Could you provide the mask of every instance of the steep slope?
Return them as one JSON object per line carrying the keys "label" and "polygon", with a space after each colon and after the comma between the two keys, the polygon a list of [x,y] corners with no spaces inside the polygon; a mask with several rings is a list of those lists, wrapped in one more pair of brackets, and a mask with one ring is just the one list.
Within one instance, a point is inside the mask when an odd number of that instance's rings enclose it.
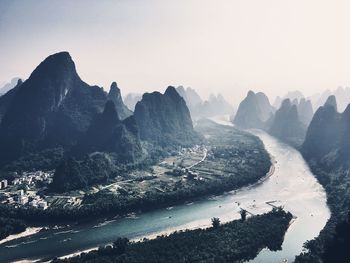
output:
{"label": "steep slope", "polygon": [[193,118],[197,118],[200,114],[202,110],[202,106],[203,102],[201,98],[195,90],[189,87],[185,89],[183,86],[178,86],[176,89],[176,90],[185,101],[187,106],[190,111],[192,119]]}
{"label": "steep slope", "polygon": [[340,112],[343,112],[346,108],[349,103],[350,103],[350,89],[349,87],[343,88],[344,87],[339,87],[334,91],[333,95],[334,94],[337,100],[338,108]]}
{"label": "steep slope", "polygon": [[337,111],[338,111],[337,103],[335,95],[330,95],[327,99],[324,105],[325,106],[330,106],[334,108],[336,112]]}
{"label": "steep slope", "polygon": [[282,103],[281,107],[277,110],[271,125],[269,129],[269,133],[284,141],[289,143],[294,146],[301,145],[305,137],[306,127],[299,119],[298,115],[297,106],[292,104],[290,99],[285,99]]}
{"label": "steep slope", "polygon": [[105,183],[111,175],[115,172],[116,168],[110,157],[106,154],[102,153],[96,153],[89,156],[82,160],[78,160],[71,157],[62,161],[59,165],[55,171],[52,184],[50,186],[50,190],[56,192],[66,192],[71,190],[82,189],[90,185],[98,183]]}
{"label": "steep slope", "polygon": [[2,119],[11,104],[13,99],[19,88],[22,84],[22,80],[20,79],[18,79],[17,83],[13,88],[6,92],[6,94],[2,95],[0,98],[0,125],[2,120]]}
{"label": "steep slope", "polygon": [[249,91],[246,97],[240,104],[234,119],[234,124],[242,128],[265,128],[266,122],[270,119],[273,114],[273,108],[270,104],[269,100],[265,94],[261,92],[255,93],[253,91]]}
{"label": "steep slope", "polygon": [[304,98],[301,98],[297,106],[298,113],[300,120],[304,125],[308,126],[312,119],[314,113],[313,110],[311,101]]}
{"label": "steep slope", "polygon": [[124,103],[122,98],[120,90],[118,87],[116,82],[113,82],[111,85],[110,90],[108,94],[108,99],[112,101],[113,101],[119,116],[122,120],[132,115],[132,111],[127,108]]}
{"label": "steep slope", "polygon": [[347,113],[344,112],[344,115],[337,112],[336,105],[335,96],[330,96],[327,100],[324,106],[321,106],[316,112],[308,128],[306,135],[305,140],[302,146],[302,152],[305,158],[309,160],[312,159],[318,161],[330,154],[335,154],[337,150],[341,147],[342,143],[341,141],[346,133],[346,119]]}
{"label": "steep slope", "polygon": [[136,160],[141,155],[142,151],[141,145],[139,139],[139,133],[135,122],[134,117],[129,117],[123,121],[120,120],[114,104],[112,101],[108,101],[103,112],[97,115],[81,141],[77,144],[76,150],[82,154],[97,152],[115,153],[119,162],[131,162]]}
{"label": "steep slope", "polygon": [[185,89],[183,86],[178,86],[176,89],[176,90],[184,99],[187,105],[190,110],[193,109],[203,103],[202,99],[201,98],[195,90],[189,87]]}
{"label": "steep slope", "polygon": [[16,86],[17,86],[18,82],[21,79],[17,77],[14,78],[13,77],[9,83],[7,83],[1,87],[0,88],[0,96],[4,95],[6,93],[12,89]]}
{"label": "steep slope", "polygon": [[147,93],[144,94],[141,101],[136,104],[134,115],[138,126],[139,126],[141,139],[164,146],[171,145],[188,145],[193,143],[197,139],[197,135],[193,129],[192,121],[188,107],[186,105],[185,101],[177,92],[174,87],[169,86],[163,95],[159,92]]}
{"label": "steep slope", "polygon": [[26,153],[57,146],[69,147],[75,143],[81,135],[86,131],[95,115],[103,110],[107,97],[104,91],[100,88],[96,86],[89,86],[81,80],[76,71],[74,63],[70,56],[67,52],[61,52],[50,56],[43,61],[33,72],[27,80],[21,85],[13,96],[11,103],[3,117],[0,128],[0,165],[17,158]]}

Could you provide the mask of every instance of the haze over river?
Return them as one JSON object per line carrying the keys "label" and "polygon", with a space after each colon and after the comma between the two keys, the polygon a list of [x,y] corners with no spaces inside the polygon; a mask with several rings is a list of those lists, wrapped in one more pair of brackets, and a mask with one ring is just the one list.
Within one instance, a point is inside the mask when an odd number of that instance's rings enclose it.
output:
{"label": "haze over river", "polygon": [[271,210],[272,206],[266,203],[272,201],[271,205],[281,205],[296,217],[286,234],[281,251],[273,252],[267,249],[262,250],[252,262],[279,262],[285,258],[291,262],[302,250],[303,243],[317,236],[330,216],[330,212],[326,204],[326,195],[322,187],[311,173],[306,163],[299,152],[262,131],[251,131],[262,140],[267,150],[274,159],[275,170],[272,175],[256,185],[198,201],[168,208],[103,222],[97,222],[58,229],[42,231],[34,235],[10,241],[0,245],[0,256],[1,262],[13,261],[23,259],[51,258],[56,256],[60,256],[110,243],[120,236],[136,239],[182,229],[204,227],[211,225],[211,217],[218,217],[224,222],[239,218],[239,209],[243,208],[254,214],[262,213]]}

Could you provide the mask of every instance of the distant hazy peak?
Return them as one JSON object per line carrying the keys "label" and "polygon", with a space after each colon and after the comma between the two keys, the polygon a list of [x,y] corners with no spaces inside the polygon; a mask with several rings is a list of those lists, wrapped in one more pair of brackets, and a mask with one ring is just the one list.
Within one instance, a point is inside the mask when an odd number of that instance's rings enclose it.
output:
{"label": "distant hazy peak", "polygon": [[250,97],[255,95],[255,93],[251,90],[249,90],[247,94],[247,97]]}
{"label": "distant hazy peak", "polygon": [[10,90],[17,86],[22,84],[22,80],[20,78],[16,77],[14,79],[13,77],[9,83],[5,83],[1,88],[0,86],[0,95],[2,95],[6,93]]}
{"label": "distant hazy peak", "polygon": [[184,87],[180,85],[181,86],[176,87],[178,88],[176,89],[181,96],[185,96],[186,95],[186,91]]}
{"label": "distant hazy peak", "polygon": [[297,90],[294,91],[290,91],[282,98],[287,98],[291,99],[292,102],[295,99],[299,100],[305,96],[299,91]]}
{"label": "distant hazy peak", "polygon": [[336,97],[334,95],[330,95],[327,99],[324,105],[325,106],[330,106],[334,107],[334,108],[337,112],[337,106]]}
{"label": "distant hazy peak", "polygon": [[280,108],[290,108],[292,105],[291,100],[288,98],[283,100]]}

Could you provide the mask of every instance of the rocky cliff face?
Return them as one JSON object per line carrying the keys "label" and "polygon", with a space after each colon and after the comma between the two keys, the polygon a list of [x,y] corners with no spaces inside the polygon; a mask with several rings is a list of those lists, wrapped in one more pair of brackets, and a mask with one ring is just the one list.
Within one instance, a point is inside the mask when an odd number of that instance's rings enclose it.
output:
{"label": "rocky cliff face", "polygon": [[331,96],[327,99],[326,103],[317,110],[308,128],[305,140],[302,147],[302,152],[305,158],[317,162],[321,162],[326,167],[330,168],[335,165],[339,166],[350,163],[350,142],[348,134],[350,133],[350,109],[349,105],[342,114],[337,112],[336,101],[335,96]]}
{"label": "rocky cliff face", "polygon": [[338,111],[337,103],[336,98],[334,95],[330,95],[327,99],[324,105],[325,106],[330,106],[334,108],[336,112],[337,111]]}
{"label": "rocky cliff face", "polygon": [[249,91],[246,97],[240,104],[234,119],[234,124],[242,128],[265,128],[268,121],[273,115],[274,110],[272,106],[271,106],[267,97],[263,92],[255,93],[253,91]]}
{"label": "rocky cliff face", "polygon": [[120,110],[124,117],[127,113],[121,99],[119,90],[114,84],[108,96],[101,87],[90,86],[81,80],[76,71],[75,65],[68,52],[60,52],[45,59],[33,72],[28,79],[0,98],[0,166],[29,153],[37,152],[48,148],[61,147],[69,151],[86,133],[92,123],[103,110],[109,97],[118,103],[116,111]]}
{"label": "rocky cliff face", "polygon": [[2,120],[2,119],[11,104],[14,97],[17,92],[22,84],[22,80],[18,78],[17,83],[13,88],[12,88],[5,93],[7,94],[2,95],[0,98],[0,125]]}
{"label": "rocky cliff face", "polygon": [[75,149],[82,154],[97,152],[114,153],[119,162],[125,162],[123,163],[134,161],[140,157],[142,153],[142,150],[139,138],[139,132],[134,117],[132,116],[122,121],[120,120],[113,101],[108,101],[105,106],[103,113],[98,114],[92,122],[86,133]]}
{"label": "rocky cliff face", "polygon": [[144,94],[141,101],[136,104],[134,115],[138,126],[139,126],[141,139],[163,146],[172,145],[188,145],[193,143],[197,138],[197,134],[194,132],[190,113],[185,101],[178,93],[175,88],[170,86],[167,89],[164,94],[158,92],[148,93]]}
{"label": "rocky cliff face", "polygon": [[298,114],[297,106],[291,103],[290,99],[285,99],[282,103],[281,107],[277,110],[272,122],[271,126],[269,129],[269,133],[286,142],[292,145],[297,146],[301,145],[305,137],[306,130],[306,126],[300,121]]}
{"label": "rocky cliff face", "polygon": [[122,120],[132,115],[132,111],[127,108],[124,103],[122,98],[120,89],[118,87],[116,82],[113,82],[111,85],[110,90],[108,94],[108,99],[112,101],[113,101],[119,116]]}

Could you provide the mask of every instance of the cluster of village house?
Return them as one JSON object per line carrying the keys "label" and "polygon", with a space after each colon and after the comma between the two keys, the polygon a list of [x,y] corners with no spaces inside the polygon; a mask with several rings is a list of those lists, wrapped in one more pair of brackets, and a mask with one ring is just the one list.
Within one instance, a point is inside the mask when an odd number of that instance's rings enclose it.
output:
{"label": "cluster of village house", "polygon": [[[52,172],[47,172],[38,171],[34,172],[27,172],[23,173],[20,177],[16,177],[10,184],[7,180],[2,180],[0,186],[1,193],[4,197],[2,202],[5,203],[24,206],[30,206],[42,209],[46,209],[48,207],[48,203],[42,198],[38,195],[36,195],[36,191],[29,191],[31,187],[32,189],[37,183],[42,182],[48,184],[52,182]],[[17,186],[22,186],[23,189],[18,190]]]}

